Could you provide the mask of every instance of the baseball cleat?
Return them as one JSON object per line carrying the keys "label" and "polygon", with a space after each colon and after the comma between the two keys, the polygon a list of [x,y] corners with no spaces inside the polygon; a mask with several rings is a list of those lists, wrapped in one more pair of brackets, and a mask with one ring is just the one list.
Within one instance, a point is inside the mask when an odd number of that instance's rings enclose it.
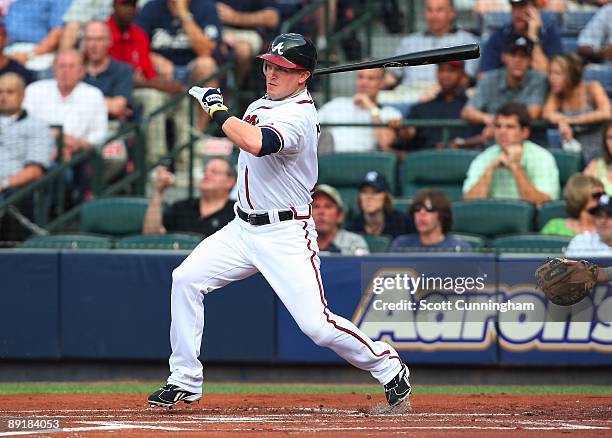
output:
{"label": "baseball cleat", "polygon": [[409,372],[406,365],[402,363],[402,368],[400,371],[391,381],[384,385],[386,399],[391,406],[396,406],[398,405],[408,398],[411,392],[411,387],[409,381]]}
{"label": "baseball cleat", "polygon": [[148,397],[148,401],[151,406],[158,406],[171,408],[181,401],[185,402],[187,404],[201,400],[201,394],[187,391],[173,384],[166,384],[166,385],[157,390]]}

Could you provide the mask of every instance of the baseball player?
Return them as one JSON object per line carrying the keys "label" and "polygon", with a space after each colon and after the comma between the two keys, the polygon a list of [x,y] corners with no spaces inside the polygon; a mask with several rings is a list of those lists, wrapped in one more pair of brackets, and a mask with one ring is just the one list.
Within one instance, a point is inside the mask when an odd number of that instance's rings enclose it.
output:
{"label": "baseball player", "polygon": [[190,403],[202,398],[203,370],[199,357],[204,323],[203,299],[206,294],[233,282],[261,272],[304,333],[318,345],[328,347],[356,367],[370,372],[384,387],[389,405],[398,405],[408,397],[411,391],[408,369],[391,346],[383,342],[373,342],[349,321],[332,313],[327,306],[320,274],[317,240],[311,205],[311,193],[317,181],[317,147],[319,128],[316,109],[307,88],[307,83],[315,68],[317,55],[315,46],[299,34],[287,33],[275,38],[269,51],[261,56],[266,84],[266,94],[248,107],[242,119],[230,116],[219,89],[192,87],[189,92],[220,127],[229,139],[241,149],[238,164],[238,200],[235,206],[236,218],[226,226],[200,243],[173,273],[170,336],[172,351],[169,362],[171,372],[166,385],[149,396],[148,401],[152,405],[171,407],[182,401]]}

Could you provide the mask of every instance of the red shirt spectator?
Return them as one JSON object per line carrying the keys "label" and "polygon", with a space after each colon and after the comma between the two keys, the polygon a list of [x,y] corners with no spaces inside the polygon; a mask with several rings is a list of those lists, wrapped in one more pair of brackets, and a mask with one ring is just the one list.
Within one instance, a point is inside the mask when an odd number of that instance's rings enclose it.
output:
{"label": "red shirt spectator", "polygon": [[112,40],[112,44],[109,53],[115,59],[129,64],[147,80],[154,79],[157,75],[152,63],[150,45],[147,35],[142,29],[132,23],[128,24],[126,30],[122,31],[116,21],[113,14],[108,20],[108,25],[111,30]]}

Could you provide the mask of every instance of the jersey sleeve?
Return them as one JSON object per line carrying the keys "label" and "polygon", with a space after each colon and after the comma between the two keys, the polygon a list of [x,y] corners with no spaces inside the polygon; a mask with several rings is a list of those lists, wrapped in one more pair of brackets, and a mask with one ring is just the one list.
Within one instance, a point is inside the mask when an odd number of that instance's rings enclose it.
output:
{"label": "jersey sleeve", "polygon": [[[301,111],[286,111],[273,121],[259,125],[260,128],[268,128],[278,136],[281,146],[278,153],[291,153],[296,151],[305,138],[317,135],[316,119],[309,117]],[[312,103],[306,103],[303,105],[312,105]]]}

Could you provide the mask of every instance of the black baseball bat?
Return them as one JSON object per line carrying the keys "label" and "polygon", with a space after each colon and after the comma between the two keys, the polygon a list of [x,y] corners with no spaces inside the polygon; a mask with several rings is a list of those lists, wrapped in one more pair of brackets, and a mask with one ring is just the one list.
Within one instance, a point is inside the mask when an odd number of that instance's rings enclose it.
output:
{"label": "black baseball bat", "polygon": [[423,65],[462,60],[475,59],[480,56],[480,49],[478,44],[463,45],[441,48],[405,54],[382,59],[328,67],[316,69],[313,74],[320,75],[382,67],[398,67]]}

